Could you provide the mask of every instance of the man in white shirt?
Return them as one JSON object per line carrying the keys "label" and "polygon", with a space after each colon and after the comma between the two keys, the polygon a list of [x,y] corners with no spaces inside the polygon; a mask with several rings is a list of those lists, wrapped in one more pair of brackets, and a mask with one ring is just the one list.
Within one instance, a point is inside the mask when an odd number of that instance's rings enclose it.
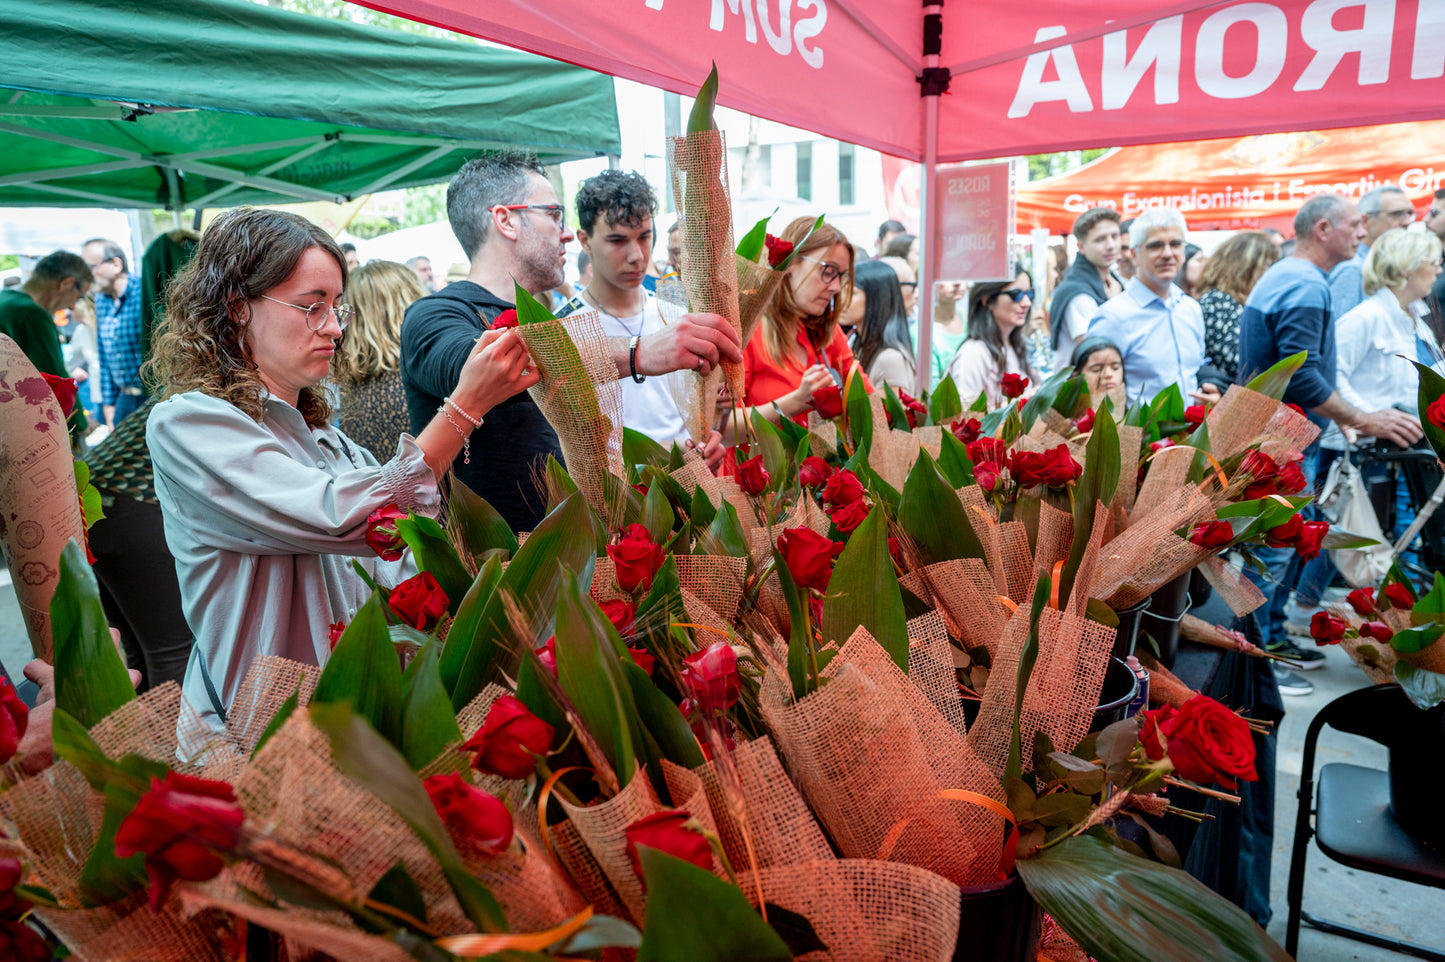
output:
{"label": "man in white shirt", "polygon": [[[591,280],[581,292],[563,307],[558,316],[589,310],[597,311],[608,336],[639,339],[662,329],[665,323],[654,295],[642,286],[655,242],[654,215],[658,204],[651,186],[639,173],[608,169],[581,183],[575,200],[579,226],[575,236],[592,262]],[[624,425],[668,447],[674,441],[693,447],[674,395],[674,381],[688,376],[685,370],[664,375],[621,379]],[[697,445],[711,468],[716,468],[724,453],[720,433],[713,431]]]}
{"label": "man in white shirt", "polygon": [[1100,305],[1123,291],[1123,280],[1113,272],[1123,246],[1118,212],[1109,207],[1096,207],[1085,212],[1074,223],[1072,232],[1079,246],[1078,254],[1055,289],[1048,316],[1053,329],[1054,371],[1071,368],[1074,348],[1087,334],[1090,322]]}

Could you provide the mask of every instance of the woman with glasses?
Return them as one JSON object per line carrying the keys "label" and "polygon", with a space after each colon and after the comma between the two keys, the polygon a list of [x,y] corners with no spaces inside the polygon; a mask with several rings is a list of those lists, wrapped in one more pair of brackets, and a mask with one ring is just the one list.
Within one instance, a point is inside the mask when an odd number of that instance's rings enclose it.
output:
{"label": "woman with glasses", "polygon": [[1002,392],[1002,380],[1005,374],[1015,374],[1037,381],[1037,375],[1028,360],[1024,329],[1028,319],[1033,297],[1031,276],[1020,268],[1012,281],[975,284],[969,292],[968,335],[947,369],[966,408],[981,394],[985,395],[989,411],[999,408],[1007,401]]}
{"label": "woman with glasses", "polygon": [[380,563],[365,541],[368,515],[389,504],[434,515],[439,505],[437,482],[458,452],[468,452],[470,432],[493,406],[539,379],[520,340],[511,331],[488,331],[480,336],[451,395],[417,437],[403,435],[385,465],[331,424],[331,405],[323,383],[338,352],[351,310],[341,299],[347,276],[344,255],[326,231],[291,213],[243,208],[224,213],[206,230],[190,263],[170,287],[166,321],[151,364],[167,395],[151,412],[146,432],[168,544],[176,560],[184,613],[197,640],[185,672],[184,693],[208,723],[219,726],[254,658],[267,653],[310,664],[325,662],[330,625],[349,622],[370,591],[350,565],[355,557],[383,583],[397,583],[410,559]]}
{"label": "woman with glasses", "polygon": [[780,237],[798,248],[769,306],[744,349],[744,408],[732,410],[722,429],[727,444],[743,434],[742,418],[749,417],[754,407],[775,424],[787,417],[803,421],[813,405],[813,394],[823,387],[842,386],[855,362],[838,319],[852,294],[853,248],[841,231],[825,222],[810,234],[815,218],[802,217],[791,222]]}

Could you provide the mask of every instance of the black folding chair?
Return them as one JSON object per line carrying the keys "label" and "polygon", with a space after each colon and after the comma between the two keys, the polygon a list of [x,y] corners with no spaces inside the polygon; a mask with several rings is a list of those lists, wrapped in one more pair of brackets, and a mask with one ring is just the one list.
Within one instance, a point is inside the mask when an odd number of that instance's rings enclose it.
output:
{"label": "black folding chair", "polygon": [[[1431,782],[1445,781],[1445,734],[1442,730],[1442,708],[1422,714],[1394,684],[1353,691],[1330,702],[1311,721],[1305,740],[1297,817],[1287,891],[1288,916],[1285,946],[1287,954],[1296,956],[1301,920],[1317,929],[1424,959],[1445,962],[1445,946],[1424,947],[1312,915],[1302,908],[1306,858],[1312,836],[1322,854],[1353,869],[1445,890],[1445,843],[1437,827],[1427,839],[1414,826],[1438,821],[1439,786],[1418,784],[1421,778]],[[1409,795],[1392,791],[1390,772],[1341,763],[1323,765],[1316,780],[1314,767],[1317,741],[1324,727],[1362,736],[1390,748],[1392,769],[1417,785]]]}

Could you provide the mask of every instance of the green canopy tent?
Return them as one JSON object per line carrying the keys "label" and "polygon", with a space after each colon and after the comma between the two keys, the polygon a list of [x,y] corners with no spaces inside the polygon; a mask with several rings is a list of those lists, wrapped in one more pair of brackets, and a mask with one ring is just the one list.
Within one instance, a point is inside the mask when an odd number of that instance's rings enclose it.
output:
{"label": "green canopy tent", "polygon": [[437,182],[449,178],[469,155],[505,144],[535,150],[544,163],[621,153],[612,78],[529,54],[296,14],[241,0],[191,0],[176,4],[135,5],[134,0],[46,0],[0,4],[0,34],[7,38],[0,66],[0,206],[93,206],[179,209],[316,200],[343,201],[375,191]]}

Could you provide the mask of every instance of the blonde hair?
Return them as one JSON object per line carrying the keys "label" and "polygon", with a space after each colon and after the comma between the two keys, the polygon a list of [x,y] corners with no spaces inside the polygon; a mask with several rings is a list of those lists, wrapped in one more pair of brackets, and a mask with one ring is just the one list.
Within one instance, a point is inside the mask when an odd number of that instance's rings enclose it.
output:
{"label": "blonde hair", "polygon": [[[795,249],[793,261],[776,291],[772,303],[763,316],[760,330],[766,354],[773,363],[781,365],[785,363],[797,338],[797,329],[800,324],[809,332],[820,351],[829,343],[838,327],[837,318],[847,307],[852,295],[854,249],[842,231],[825,222],[808,235],[817,218],[804,216],[793,220],[783,232],[781,239],[799,246]],[[822,315],[814,317],[804,315],[798,306],[794,293],[792,280],[796,273],[818,270],[818,265],[802,258],[839,244],[847,249],[848,265],[840,291]]]}
{"label": "blonde hair", "polygon": [[1267,234],[1252,230],[1239,232],[1227,240],[1211,254],[1205,265],[1198,286],[1200,296],[1212,289],[1219,290],[1241,304],[1246,302],[1251,291],[1263,275],[1278,259],[1278,250]]}
{"label": "blonde hair", "polygon": [[351,272],[342,300],[353,308],[353,314],[343,338],[347,351],[334,355],[331,368],[334,378],[354,384],[399,370],[400,357],[400,332],[405,310],[426,293],[414,271],[403,264],[384,260],[373,260]]}
{"label": "blonde hair", "polygon": [[1371,248],[1362,267],[1363,291],[1371,296],[1381,289],[1397,290],[1405,284],[1412,273],[1428,260],[1433,263],[1439,262],[1442,254],[1442,243],[1432,231],[1409,232],[1402,228],[1394,228],[1382,234]]}

